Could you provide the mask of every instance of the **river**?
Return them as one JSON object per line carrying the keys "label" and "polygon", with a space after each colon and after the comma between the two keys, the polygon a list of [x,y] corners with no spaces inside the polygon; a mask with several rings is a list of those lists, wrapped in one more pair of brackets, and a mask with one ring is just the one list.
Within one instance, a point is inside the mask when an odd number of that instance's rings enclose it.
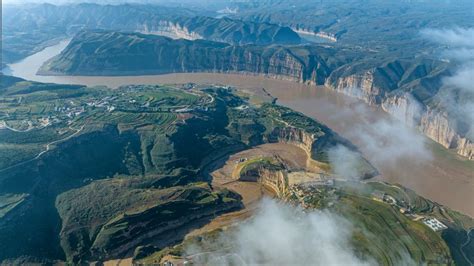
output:
{"label": "river", "polygon": [[377,168],[381,174],[377,179],[401,184],[428,198],[474,217],[474,162],[467,161],[461,158],[413,130],[408,129],[392,120],[387,114],[378,108],[369,107],[363,103],[323,87],[309,86],[292,82],[272,79],[256,76],[247,76],[228,74],[201,73],[136,76],[89,77],[85,76],[40,76],[35,73],[43,63],[64,49],[69,41],[65,40],[9,66],[2,72],[32,81],[71,84],[81,84],[89,86],[103,85],[113,88],[123,85],[132,84],[174,84],[191,82],[196,83],[223,84],[237,87],[257,93],[261,93],[263,88],[273,96],[278,98],[278,103],[290,107],[322,122],[344,137],[352,141]]}

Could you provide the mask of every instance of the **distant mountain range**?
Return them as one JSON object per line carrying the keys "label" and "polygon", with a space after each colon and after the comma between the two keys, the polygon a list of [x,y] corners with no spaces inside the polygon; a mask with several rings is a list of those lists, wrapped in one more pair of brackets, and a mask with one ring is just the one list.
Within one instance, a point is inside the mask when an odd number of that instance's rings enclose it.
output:
{"label": "distant mountain range", "polygon": [[122,5],[103,5],[84,3],[83,4],[58,6],[49,4],[34,5],[30,7],[20,6],[6,6],[3,12],[2,45],[3,63],[11,63],[34,53],[62,38],[73,35],[82,29],[100,29],[154,33],[167,35],[176,38],[203,39],[236,44],[257,44],[261,45],[280,44],[298,44],[301,40],[297,33],[289,28],[268,23],[258,23],[226,18],[213,18],[208,16],[214,13],[193,11],[183,8],[152,5],[126,4]]}

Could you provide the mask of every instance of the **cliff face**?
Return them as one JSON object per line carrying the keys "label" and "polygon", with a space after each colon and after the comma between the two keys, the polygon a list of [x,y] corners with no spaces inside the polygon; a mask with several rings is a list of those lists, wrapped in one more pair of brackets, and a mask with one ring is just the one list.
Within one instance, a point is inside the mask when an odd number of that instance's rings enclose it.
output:
{"label": "cliff face", "polygon": [[409,126],[416,128],[433,140],[449,149],[453,149],[460,155],[472,160],[474,159],[473,141],[457,130],[456,120],[465,118],[459,117],[450,117],[444,109],[435,108],[430,106],[430,100],[436,96],[440,83],[441,78],[447,71],[434,67],[432,62],[404,66],[404,62],[396,62],[381,68],[376,68],[360,73],[358,72],[344,76],[339,72],[344,72],[339,69],[333,72],[326,81],[326,86],[346,95],[359,99],[371,105],[379,106],[385,111]]}
{"label": "cliff face", "polygon": [[[329,74],[331,68],[322,57],[331,55],[329,49],[319,47],[316,51],[322,53],[318,57],[310,56],[315,53],[314,48],[306,47],[297,47],[289,48],[278,46],[233,46],[222,43],[211,42],[202,40],[193,41],[185,40],[173,40],[167,37],[130,33],[123,33],[103,31],[80,32],[62,53],[48,62],[39,70],[40,74],[105,75],[118,75],[151,74],[181,72],[219,72],[250,73],[302,82],[310,80],[318,84],[322,84]],[[190,34],[181,28],[172,28],[178,30],[183,30],[184,34]],[[304,56],[299,56],[295,54],[303,52]],[[119,49],[122,53],[115,53]]]}
{"label": "cliff face", "polygon": [[191,31],[186,27],[170,21],[166,20],[160,20],[158,24],[151,26],[146,25],[148,24],[144,24],[139,27],[139,32],[146,34],[152,34],[166,36],[175,39],[181,39],[179,38],[190,40],[204,39],[204,37],[195,32]]}
{"label": "cliff face", "polygon": [[288,127],[282,128],[279,127],[274,129],[270,137],[270,141],[277,142],[286,143],[294,145],[299,147],[306,151],[308,155],[311,155],[313,151],[313,144],[316,139],[314,135],[297,128],[292,127]]}
{"label": "cliff face", "polygon": [[313,31],[309,29],[301,28],[292,28],[295,32],[308,35],[314,36],[325,39],[332,42],[337,42],[337,36],[334,34],[322,31]]}
{"label": "cliff face", "polygon": [[436,110],[432,110],[428,109],[421,114],[420,125],[419,123],[418,128],[426,135],[446,148],[450,149],[454,149],[460,155],[466,157],[471,160],[474,160],[474,142],[466,137],[459,134],[453,125],[445,111],[444,113]]}
{"label": "cliff face", "polygon": [[289,186],[288,183],[288,178],[286,172],[282,170],[275,171],[273,170],[263,168],[259,172],[260,179],[259,180],[260,183],[268,188],[269,188],[274,191],[274,192],[278,197],[282,198],[287,194]]}
{"label": "cliff face", "polygon": [[384,95],[383,90],[376,86],[374,83],[373,71],[369,71],[361,74],[354,74],[344,77],[340,78],[336,76],[332,75],[332,80],[328,79],[325,84],[326,86],[346,95],[360,99],[367,103],[372,104],[380,104],[381,100]]}
{"label": "cliff face", "polygon": [[327,86],[339,92],[349,96],[357,98],[371,105],[381,106],[383,110],[412,127],[416,128],[428,137],[448,149],[453,149],[460,155],[466,157],[471,160],[474,160],[474,146],[473,141],[468,139],[457,131],[453,119],[449,117],[445,111],[431,108],[421,103],[417,100],[409,93],[400,95],[396,94],[392,94],[374,84],[373,72],[369,71],[361,75],[354,74],[346,77],[337,79],[333,84],[326,83]]}
{"label": "cliff face", "polygon": [[186,32],[190,32],[204,39],[219,42],[223,42],[235,45],[255,44],[258,45],[283,44],[299,44],[301,40],[298,34],[288,27],[280,26],[278,24],[260,23],[232,19],[225,17],[220,19],[216,18],[200,16],[194,17],[179,17],[168,21],[168,26],[171,26],[172,28],[185,29]]}

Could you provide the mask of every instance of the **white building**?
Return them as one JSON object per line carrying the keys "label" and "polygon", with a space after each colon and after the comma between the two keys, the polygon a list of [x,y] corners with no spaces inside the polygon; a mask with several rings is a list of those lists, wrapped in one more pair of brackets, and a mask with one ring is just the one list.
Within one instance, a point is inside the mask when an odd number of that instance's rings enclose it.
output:
{"label": "white building", "polygon": [[424,220],[423,218],[423,223],[429,227],[434,231],[439,231],[449,228],[438,220],[439,219],[433,218],[425,218]]}

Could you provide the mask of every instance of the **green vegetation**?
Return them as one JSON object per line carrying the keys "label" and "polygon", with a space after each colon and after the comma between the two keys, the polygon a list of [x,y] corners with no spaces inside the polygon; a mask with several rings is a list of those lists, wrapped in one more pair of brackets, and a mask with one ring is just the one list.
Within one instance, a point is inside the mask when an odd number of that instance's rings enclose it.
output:
{"label": "green vegetation", "polygon": [[301,40],[300,36],[288,27],[282,27],[277,24],[263,23],[257,23],[246,21],[233,19],[225,17],[219,19],[210,17],[200,16],[195,17],[181,17],[169,21],[178,25],[182,28],[186,28],[190,32],[197,34],[202,38],[208,40],[220,42],[224,42],[236,45],[253,44],[260,45],[283,44],[299,44]]}
{"label": "green vegetation", "polygon": [[[198,40],[174,40],[161,36],[109,31],[84,31],[77,34],[65,50],[44,65],[41,70],[42,74],[95,75],[131,75],[188,72],[249,73],[326,86],[375,105],[384,105],[384,109],[394,114],[398,106],[392,102],[398,99],[410,99],[409,105],[417,110],[407,122],[420,127],[424,117],[448,116],[449,126],[460,139],[466,138],[471,142],[470,125],[466,111],[452,108],[446,99],[451,99],[462,106],[473,97],[468,93],[445,85],[444,79],[452,74],[452,70],[460,67],[456,60],[447,61],[439,56],[441,47],[419,39],[420,31],[429,25],[438,26],[439,18],[430,16],[421,18],[426,23],[402,25],[410,34],[398,29],[378,27],[369,32],[379,32],[369,43],[360,43],[360,35],[367,39],[367,34],[359,34],[365,31],[365,23],[359,29],[351,12],[347,13],[347,24],[340,24],[339,19],[334,18],[329,25],[318,25],[320,17],[314,19],[317,26],[307,26],[313,31],[336,27],[334,35],[342,38],[351,35],[342,44],[268,45],[264,46],[253,44],[238,46],[219,42]],[[294,10],[285,4],[274,4],[280,8],[284,19],[268,20],[284,24],[290,24],[295,27],[304,27],[305,22],[294,24],[293,18]],[[414,16],[425,4],[415,4],[401,12],[413,22]],[[467,13],[457,10],[461,7],[457,4],[448,7],[453,12],[460,12],[460,20],[468,26]],[[266,13],[253,16],[245,17],[245,12],[241,15],[250,20],[260,23],[267,22],[260,15],[266,17]],[[322,5],[324,14],[331,13],[337,5]],[[380,23],[379,19],[386,17],[378,14],[368,15],[368,19]],[[207,20],[200,18],[185,18],[183,24]],[[298,3],[302,6],[294,9],[307,14],[305,3]],[[439,12],[438,7],[444,5],[427,5],[428,9]],[[385,5],[370,0],[369,6]],[[396,8],[396,3],[389,3],[386,8]],[[349,27],[358,34],[349,33],[344,27]],[[400,19],[389,12],[387,15],[392,19]],[[460,144],[450,144],[442,143],[446,146],[460,146]],[[362,7],[358,4],[357,13],[361,12]],[[351,5],[341,4],[344,10]],[[102,53],[90,53],[98,49]],[[374,8],[382,13],[388,11]],[[120,55],[115,55],[117,50],[121,51]],[[385,36],[386,31],[393,35]],[[315,8],[314,3],[307,6]],[[212,31],[203,31],[212,35]],[[409,39],[404,35],[413,35]]]}
{"label": "green vegetation", "polygon": [[377,0],[359,1],[355,0],[333,1],[314,1],[296,0],[291,2],[283,1],[258,1],[235,3],[233,7],[238,7],[239,12],[230,17],[256,22],[266,22],[289,26],[294,29],[303,30],[314,33],[322,32],[337,39],[336,45],[346,46],[362,46],[383,53],[383,57],[394,54],[411,56],[421,51],[425,52],[430,48],[430,44],[420,39],[419,31],[428,28],[445,28],[455,26],[468,28],[474,26],[471,10],[465,8],[472,3],[468,0],[460,0],[455,2],[414,0],[409,2],[391,0],[387,1]]}
{"label": "green vegetation", "polygon": [[[175,40],[162,36],[100,30],[79,31],[61,53],[44,64],[39,72],[45,74],[56,74],[61,73],[73,75],[135,75],[186,72],[246,72],[273,75],[281,75],[299,81],[309,81],[319,84],[324,84],[331,71],[349,60],[355,60],[367,55],[355,53],[347,50],[335,50],[328,47],[318,46],[263,46],[255,45],[235,46],[224,43],[200,40],[193,41],[181,39]],[[85,47],[100,49],[102,53],[93,53]],[[116,54],[112,58],[113,51],[122,51]],[[284,65],[289,61],[295,63],[290,65]],[[252,61],[248,62],[247,56],[251,56]]]}
{"label": "green vegetation", "polygon": [[264,169],[274,170],[283,169],[283,165],[276,160],[275,158],[271,157],[261,157],[259,158],[254,158],[246,161],[242,163],[241,168],[242,166],[241,171],[240,170],[241,175],[247,173],[247,172],[256,170],[260,168],[266,168]]}
{"label": "green vegetation", "polygon": [[[105,253],[107,257],[122,256],[134,251],[137,243],[153,243],[160,247],[164,247],[182,238],[186,232],[218,213],[238,208],[240,207],[240,196],[228,191],[212,191],[207,183],[193,183],[183,186],[178,186],[162,189],[154,188],[150,179],[124,177],[94,182],[81,188],[68,191],[58,196],[56,206],[62,221],[61,244],[69,261],[86,261],[90,258],[102,259]],[[170,229],[183,231],[172,236],[168,235]]]}
{"label": "green vegetation", "polygon": [[[292,204],[301,204],[310,212],[316,209],[327,211],[345,218],[352,234],[350,241],[356,255],[361,259],[381,265],[416,265],[420,264],[437,265],[469,265],[464,256],[471,256],[470,247],[471,243],[466,244],[467,240],[466,230],[474,226],[474,220],[423,198],[417,195],[412,191],[402,187],[384,183],[335,180],[335,183],[307,183],[290,188],[290,194],[288,198],[282,199]],[[175,256],[179,259],[186,255],[186,260],[199,261],[199,256],[222,256],[233,253],[235,248],[242,244],[233,242],[232,234],[239,226],[230,226],[187,238],[181,243],[173,247],[157,251],[149,247],[143,247],[135,253],[135,262],[142,263],[159,263],[164,256]],[[423,218],[435,218],[445,224],[448,228],[442,231],[434,231],[422,222]],[[410,205],[410,211],[402,213],[399,207]],[[193,247],[199,247],[199,253],[193,254]],[[377,194],[386,196],[385,200],[376,198]],[[250,162],[252,164],[269,160],[263,159]],[[391,197],[396,201],[391,203]]]}
{"label": "green vegetation", "polygon": [[30,7],[18,5],[6,5],[3,12],[2,51],[3,56],[2,69],[5,63],[10,63],[35,53],[50,45],[76,33],[82,28],[93,29],[97,28],[124,31],[166,31],[161,22],[165,22],[185,28],[190,32],[205,39],[233,44],[248,44],[252,43],[262,45],[277,44],[297,44],[301,41],[299,36],[290,28],[268,23],[257,23],[227,18],[214,18],[207,16],[207,12],[192,11],[182,7],[176,8],[164,6],[135,4],[109,5],[89,4],[63,5],[40,4]]}
{"label": "green vegetation", "polygon": [[[346,143],[324,126],[288,109],[274,105],[253,106],[227,89],[212,87],[178,88],[166,86],[127,86],[112,90],[102,87],[92,88],[77,86],[38,83],[2,76],[2,86],[0,90],[0,158],[4,158],[0,170],[0,193],[1,197],[0,240],[0,259],[16,263],[20,257],[28,261],[51,262],[55,260],[63,260],[75,263],[114,258],[131,255],[137,246],[153,244],[160,249],[180,241],[187,231],[219,213],[240,207],[240,197],[228,191],[216,190],[198,181],[209,181],[201,173],[201,167],[211,161],[220,151],[240,149],[274,141],[302,141],[298,137],[288,136],[280,140],[274,133],[286,129],[314,135],[315,149],[322,147],[318,152],[323,154],[333,145]],[[286,117],[301,117],[303,123]],[[176,231],[181,233],[172,235]]]}
{"label": "green vegetation", "polygon": [[[460,234],[465,237],[468,230],[474,226],[474,220],[466,216],[439,205],[417,195],[412,191],[401,186],[378,182],[363,183],[351,181],[336,181],[334,186],[301,187],[305,197],[299,198],[294,192],[290,199],[294,201],[300,201],[304,205],[310,208],[327,209],[335,211],[353,223],[353,244],[362,257],[367,256],[374,258],[381,265],[391,265],[399,263],[407,263],[407,259],[411,258],[415,263],[442,264],[448,264],[455,263],[464,266],[465,260],[459,254],[460,245],[466,240],[458,236],[450,239],[445,236],[452,230],[465,232]],[[449,227],[444,231],[436,232],[421,222],[424,217],[437,219]],[[376,195],[384,195],[388,201],[383,200]],[[392,196],[396,203],[389,201]]]}
{"label": "green vegetation", "polygon": [[2,53],[3,57],[2,68],[4,63],[10,63],[21,59],[35,53],[48,46],[75,33],[83,27],[92,28],[98,27],[108,29],[134,31],[143,29],[138,27],[144,20],[149,22],[150,29],[156,19],[168,19],[178,16],[195,16],[194,12],[185,9],[151,5],[109,5],[87,4],[82,4],[73,5],[60,5],[56,6],[51,4],[28,5],[24,6],[20,5],[4,5],[2,15]]}
{"label": "green vegetation", "polygon": [[[220,88],[202,88],[182,89],[166,86],[127,86],[114,90],[55,84],[43,84],[0,75],[0,260],[10,264],[66,262],[76,264],[131,255],[136,247],[138,253],[156,252],[145,262],[155,261],[165,253],[180,254],[181,245],[171,250],[165,248],[182,240],[185,233],[219,213],[241,207],[239,196],[229,191],[213,189],[200,171],[220,152],[240,149],[268,142],[298,143],[309,152],[311,158],[321,162],[328,162],[327,151],[339,143],[356,152],[356,148],[319,123],[289,109],[272,104],[252,105],[231,91]],[[228,3],[240,9],[229,18],[211,18],[216,14],[212,10],[190,11],[185,8],[162,7],[151,5],[36,5],[26,8],[9,5],[2,14],[2,67],[36,52],[68,36],[76,35],[65,50],[42,67],[42,74],[129,75],[183,72],[245,72],[344,89],[352,78],[369,81],[370,95],[351,95],[379,105],[389,97],[409,95],[422,104],[421,108],[448,113],[449,125],[459,137],[469,137],[471,126],[462,115],[451,113],[440,99],[448,98],[452,90],[442,86],[442,81],[457,64],[439,59],[443,47],[420,39],[419,31],[427,28],[474,27],[469,1],[383,1],[377,0],[315,1],[297,0],[293,1],[244,1]],[[321,187],[306,193],[301,199],[292,194],[291,200],[301,200],[306,207],[334,210],[354,223],[353,243],[361,257],[370,256],[383,265],[404,263],[408,256],[418,263],[463,265],[474,261],[473,220],[421,197],[402,187],[380,183],[336,182],[336,186]],[[137,33],[159,31],[162,20],[178,25],[206,40],[187,41]],[[240,172],[246,174],[261,168],[280,168],[279,163],[267,158],[245,162]],[[303,44],[294,30],[318,33],[333,41],[321,45]],[[436,233],[420,222],[419,217],[435,217],[449,227]],[[396,200],[396,204],[373,200],[373,192],[382,192]],[[369,177],[377,172],[367,161],[361,159],[360,169]],[[455,103],[461,104],[473,97],[454,91]]]}
{"label": "green vegetation", "polygon": [[23,202],[27,196],[26,194],[2,194],[4,195],[0,195],[0,219],[4,217],[10,210],[12,210]]}

